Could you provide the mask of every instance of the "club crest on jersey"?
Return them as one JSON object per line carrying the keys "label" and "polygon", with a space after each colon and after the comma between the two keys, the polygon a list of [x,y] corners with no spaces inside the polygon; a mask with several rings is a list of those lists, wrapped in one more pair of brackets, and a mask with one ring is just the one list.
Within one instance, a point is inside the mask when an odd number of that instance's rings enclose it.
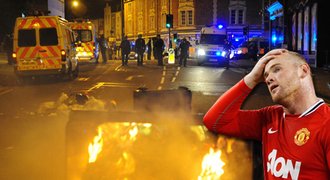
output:
{"label": "club crest on jersey", "polygon": [[308,140],[310,137],[310,132],[307,128],[303,128],[299,130],[298,130],[295,135],[294,137],[294,141],[296,145],[301,146],[305,144]]}

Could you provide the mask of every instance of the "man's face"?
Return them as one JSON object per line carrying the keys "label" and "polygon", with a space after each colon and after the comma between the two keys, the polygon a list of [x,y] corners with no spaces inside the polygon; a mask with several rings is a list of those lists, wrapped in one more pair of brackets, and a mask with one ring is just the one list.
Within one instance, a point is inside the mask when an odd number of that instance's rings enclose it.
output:
{"label": "man's face", "polygon": [[295,97],[297,91],[300,87],[300,80],[298,72],[299,66],[294,60],[292,60],[293,56],[287,53],[283,53],[267,63],[265,67],[264,74],[265,81],[268,87],[268,89],[274,102],[277,103],[282,104],[288,101],[293,97]]}

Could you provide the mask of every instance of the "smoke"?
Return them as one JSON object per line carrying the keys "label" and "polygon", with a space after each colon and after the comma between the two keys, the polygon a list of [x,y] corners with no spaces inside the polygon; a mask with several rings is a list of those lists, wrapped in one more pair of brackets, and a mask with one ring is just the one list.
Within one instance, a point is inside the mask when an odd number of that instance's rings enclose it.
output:
{"label": "smoke", "polygon": [[[226,163],[223,168],[225,172],[220,179],[238,179],[242,177],[252,178],[252,158],[249,150],[249,146],[246,142],[224,136],[217,136],[209,132],[202,124],[201,119],[197,118],[185,107],[170,108],[172,111],[158,111],[163,107],[157,104],[153,107],[149,104],[148,109],[133,111],[121,112],[116,109],[116,102],[112,101],[106,102],[82,93],[68,95],[63,92],[60,97],[55,101],[42,103],[37,111],[38,115],[55,117],[63,115],[70,118],[66,125],[65,139],[66,157],[66,169],[67,179],[160,179],[197,179],[202,171],[202,166],[203,157],[213,148],[222,152],[221,159]],[[92,163],[88,163],[89,154],[88,149],[89,145],[98,134],[98,129],[101,129],[102,139],[102,150],[97,156],[96,161]],[[72,110],[76,112],[75,116],[69,115]],[[200,179],[210,179],[209,176]]]}

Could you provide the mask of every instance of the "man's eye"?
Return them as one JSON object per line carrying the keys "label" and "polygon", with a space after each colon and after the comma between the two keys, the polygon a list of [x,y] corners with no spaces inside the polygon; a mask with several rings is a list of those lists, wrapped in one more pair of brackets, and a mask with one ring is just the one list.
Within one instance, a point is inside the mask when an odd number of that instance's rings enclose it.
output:
{"label": "man's eye", "polygon": [[277,67],[273,69],[274,74],[275,73],[279,71],[280,69],[281,68]]}

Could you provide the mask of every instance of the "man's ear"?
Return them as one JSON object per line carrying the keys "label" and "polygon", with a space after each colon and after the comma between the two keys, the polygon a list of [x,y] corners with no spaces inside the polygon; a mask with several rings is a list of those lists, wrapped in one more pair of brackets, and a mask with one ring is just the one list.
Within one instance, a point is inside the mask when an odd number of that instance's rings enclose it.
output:
{"label": "man's ear", "polygon": [[303,78],[309,75],[310,75],[311,72],[310,69],[309,65],[305,63],[306,64],[301,64],[299,70],[299,77]]}

